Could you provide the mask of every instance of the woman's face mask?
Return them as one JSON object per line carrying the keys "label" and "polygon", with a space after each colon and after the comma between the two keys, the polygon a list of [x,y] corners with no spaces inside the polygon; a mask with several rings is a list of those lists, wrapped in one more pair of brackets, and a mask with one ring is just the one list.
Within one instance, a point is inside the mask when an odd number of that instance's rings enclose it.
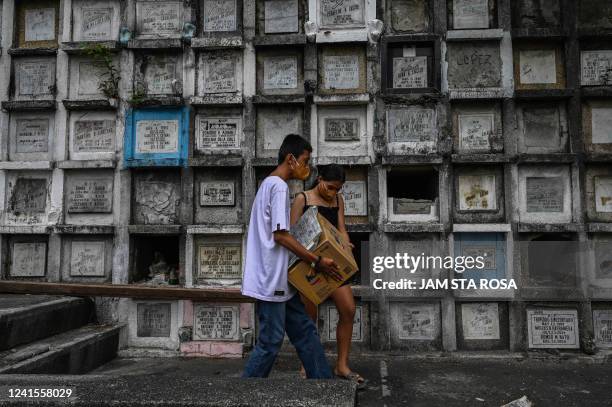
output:
{"label": "woman's face mask", "polygon": [[301,163],[292,155],[293,158],[295,162],[296,163],[292,166],[291,166],[293,173],[295,177],[296,178],[303,181],[307,179],[309,179],[308,178],[310,174],[310,167],[309,165],[305,165]]}
{"label": "woman's face mask", "polygon": [[322,180],[320,180],[318,184],[318,190],[319,194],[323,197],[323,199],[330,201],[335,197],[341,187],[342,186],[338,187],[335,185]]}

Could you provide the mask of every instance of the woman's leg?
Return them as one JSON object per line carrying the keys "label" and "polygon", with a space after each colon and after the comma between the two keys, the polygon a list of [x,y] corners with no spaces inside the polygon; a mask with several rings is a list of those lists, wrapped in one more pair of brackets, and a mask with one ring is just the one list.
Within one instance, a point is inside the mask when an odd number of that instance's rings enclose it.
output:
{"label": "woman's leg", "polygon": [[333,292],[331,296],[336,306],[339,315],[336,332],[336,337],[338,352],[338,356],[335,369],[336,373],[341,375],[345,375],[351,372],[349,365],[349,354],[352,340],[353,322],[356,308],[352,291],[350,285],[346,285],[338,288]]}

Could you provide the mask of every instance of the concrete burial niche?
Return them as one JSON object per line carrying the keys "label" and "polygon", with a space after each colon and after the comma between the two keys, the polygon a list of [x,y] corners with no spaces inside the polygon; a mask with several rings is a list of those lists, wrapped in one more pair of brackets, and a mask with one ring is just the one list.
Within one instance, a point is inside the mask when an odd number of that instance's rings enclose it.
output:
{"label": "concrete burial niche", "polygon": [[45,100],[54,99],[56,91],[56,61],[55,57],[46,57],[21,57],[12,59],[13,66],[12,81],[13,81],[12,92],[13,99],[22,101],[31,100]]}
{"label": "concrete burial niche", "polygon": [[121,22],[121,15],[120,2],[112,0],[72,0],[72,41],[113,41],[118,39],[119,29]]}
{"label": "concrete burial niche", "polygon": [[564,102],[524,102],[517,105],[516,114],[518,129],[518,150],[520,153],[535,154],[562,153],[568,151],[568,131],[566,107]]}
{"label": "concrete burial niche", "polygon": [[581,61],[581,75],[580,82],[581,86],[599,86],[610,85],[612,82],[612,78],[608,72],[612,65],[612,50],[605,48],[609,48],[609,44],[600,44],[602,45],[601,49],[596,49],[598,44],[594,44],[588,43],[589,49],[581,51],[580,55]]}
{"label": "concrete burial niche", "polygon": [[575,233],[519,233],[519,250],[522,286],[526,288],[545,289],[540,291],[536,290],[533,294],[546,292],[547,296],[556,296],[563,295],[565,289],[576,290],[579,284],[578,269],[580,250],[581,246]]}
{"label": "concrete burial niche", "polygon": [[612,348],[612,303],[608,302],[594,302],[592,305],[594,340],[597,347],[603,349],[608,349]]}
{"label": "concrete burial niche", "polygon": [[460,350],[505,350],[509,349],[509,326],[508,303],[504,302],[455,302],[457,342],[457,348]]}
{"label": "concrete burial niche", "polygon": [[256,132],[256,156],[263,158],[277,158],[279,149],[286,135],[293,133],[296,134],[302,134],[304,118],[303,106],[286,105],[261,105],[257,107]]}
{"label": "concrete burial niche", "polygon": [[195,116],[194,131],[194,156],[202,156],[215,154],[232,155],[241,155],[244,141],[242,110],[240,106],[235,108],[225,108],[200,110]]}
{"label": "concrete burial niche", "polygon": [[[453,233],[454,246],[453,254],[455,257],[459,256],[476,258],[483,257],[484,267],[480,269],[476,267],[471,268],[467,268],[462,272],[456,272],[454,276],[455,278],[472,280],[479,285],[481,280],[496,280],[509,278],[507,265],[508,261],[507,256],[507,245],[506,234],[498,232],[494,233],[486,232],[464,232],[460,233]],[[470,294],[477,296],[484,294],[486,290],[483,289],[479,290],[463,290],[461,293],[472,291]],[[508,296],[509,293],[505,293],[501,290],[498,290],[497,296]]]}
{"label": "concrete burial niche", "polygon": [[[289,189],[290,200],[292,203],[296,195],[304,190],[304,181],[295,179],[293,180],[288,180],[287,182]],[[274,170],[276,166],[270,167],[264,166],[266,167],[260,167],[255,169],[256,189],[257,191],[266,177]]]}
{"label": "concrete burial niche", "polygon": [[199,0],[199,4],[198,25],[203,35],[224,35],[240,33],[242,29],[243,9],[243,0]]}
{"label": "concrete burial niche", "polygon": [[49,161],[52,157],[53,142],[55,134],[55,115],[51,112],[11,112],[10,114],[8,159],[12,161]]}
{"label": "concrete burial niche", "polygon": [[59,0],[19,0],[15,2],[15,46],[19,48],[50,48],[57,47],[58,42],[59,22]]}
{"label": "concrete burial niche", "polygon": [[4,235],[9,238],[7,240],[7,256],[5,257],[7,274],[7,278],[14,279],[19,279],[38,280],[43,281],[47,279],[47,259],[48,239],[48,235]]}
{"label": "concrete burial niche", "polygon": [[[407,166],[389,168],[386,177],[386,196],[388,221],[393,222],[435,222],[439,220],[439,171],[434,166]],[[406,188],[405,185],[411,185],[411,188]]]}
{"label": "concrete burial niche", "polygon": [[131,300],[129,306],[128,333],[128,345],[134,347],[155,348],[159,348],[171,350],[178,350],[179,346],[178,329],[179,322],[178,318],[182,313],[182,301],[149,301]]}
{"label": "concrete burial niche", "polygon": [[527,325],[527,345],[529,349],[579,349],[580,345],[579,324],[579,315],[575,305],[569,304],[565,307],[540,307],[533,305],[528,307],[526,311]]}
{"label": "concrete burial niche", "polygon": [[447,0],[448,27],[455,30],[466,29],[484,29],[497,27],[497,0]]}
{"label": "concrete burial niche", "polygon": [[502,65],[500,54],[500,45],[499,41],[478,41],[476,42],[451,42],[447,44],[448,80],[448,85],[451,90],[456,89],[465,89],[500,88],[502,85],[501,75]]}
{"label": "concrete burial niche", "polygon": [[261,95],[292,95],[304,93],[304,85],[303,62],[302,49],[290,48],[258,49],[256,59],[257,93]]}
{"label": "concrete burial niche", "polygon": [[438,125],[439,110],[443,108],[438,104],[433,105],[410,105],[406,106],[396,105],[391,105],[385,113],[387,146],[387,153],[393,155],[431,154],[438,152],[438,142],[439,138]]}
{"label": "concrete burial niche", "polygon": [[612,1],[608,0],[581,0],[579,9],[578,24],[579,28],[586,29],[607,29],[612,28]]}
{"label": "concrete burial niche", "polygon": [[588,100],[583,103],[582,110],[582,119],[585,147],[588,152],[595,153],[612,153],[612,101],[604,100]]}
{"label": "concrete burial niche", "polygon": [[206,168],[197,168],[195,172],[194,193],[194,216],[196,224],[238,224],[244,222],[243,211],[242,168],[238,167],[218,168],[204,167]]}
{"label": "concrete burial niche", "polygon": [[390,316],[390,337],[392,349],[399,349],[411,352],[418,352],[439,351],[442,347],[441,314],[439,302],[399,302],[394,301],[389,302]]}
{"label": "concrete burial niche", "polygon": [[72,111],[69,116],[69,143],[68,152],[70,160],[115,160],[117,126],[115,113],[111,111],[107,112],[101,111]]}
{"label": "concrete burial niche", "polygon": [[461,153],[501,153],[504,149],[504,144],[501,107],[499,103],[494,102],[482,103],[468,103],[462,102],[452,104],[452,118],[453,140],[454,151]]}
{"label": "concrete burial niche", "polygon": [[62,235],[61,277],[62,281],[70,282],[91,283],[101,283],[110,282],[112,270],[112,259],[113,237],[104,235]]}
{"label": "concrete burial niche", "polygon": [[184,0],[136,0],[136,35],[140,38],[179,38],[181,35],[185,18],[184,4]]}
{"label": "concrete burial niche", "polygon": [[340,192],[344,200],[345,224],[360,224],[369,223],[368,198],[367,167],[352,167],[345,168],[346,180]]}
{"label": "concrete burial niche", "polygon": [[530,41],[513,41],[514,67],[514,76],[515,88],[519,90],[524,89],[560,89],[565,88],[566,84],[565,72],[564,51],[563,43]]}
{"label": "concrete burial niche", "polygon": [[368,35],[366,26],[369,21],[376,19],[377,13],[375,0],[309,0],[309,4],[308,19],[316,24],[317,30],[316,43],[327,42],[362,41],[368,41]]}
{"label": "concrete burial niche", "polygon": [[256,29],[257,35],[284,34],[294,34],[303,33],[305,11],[308,7],[307,0],[257,0],[256,5]]}
{"label": "concrete burial niche", "polygon": [[433,4],[424,0],[392,0],[387,2],[384,21],[391,22],[387,26],[388,32],[402,33],[425,32],[429,31],[432,25],[431,17],[432,15]]}
{"label": "concrete burial niche", "polygon": [[181,183],[180,172],[177,170],[140,170],[133,172],[132,187],[132,214],[133,224],[148,225],[165,225],[178,224],[181,198]]}
{"label": "concrete burial niche", "polygon": [[519,216],[520,222],[531,223],[568,223],[572,221],[572,208],[570,170],[569,166],[555,165],[530,166],[519,166]]}
{"label": "concrete burial niche", "polygon": [[522,28],[556,28],[560,27],[562,14],[561,5],[562,0],[519,0],[511,2],[512,10],[512,23],[513,27]]}
{"label": "concrete burial niche", "polygon": [[242,274],[244,255],[241,235],[195,235],[193,249],[193,263],[192,278],[193,286],[239,286],[242,282]]}
{"label": "concrete burial niche", "polygon": [[183,77],[182,54],[178,53],[137,53],[134,65],[134,82],[135,92],[139,93],[143,93],[147,96],[177,96],[182,97],[183,93]]}
{"label": "concrete burial niche", "polygon": [[367,89],[366,61],[365,48],[357,46],[346,45],[344,46],[326,46],[318,48],[318,93],[323,95],[338,94],[365,93]]}
{"label": "concrete burial niche", "polygon": [[[339,314],[333,301],[329,300],[319,305],[318,310],[318,329],[322,344],[328,349],[336,349],[336,339],[337,325]],[[370,332],[369,309],[368,303],[356,300],[356,311],[353,321],[352,348],[363,349],[367,349],[370,341]]]}
{"label": "concrete burial niche", "polygon": [[46,224],[48,220],[51,194],[51,173],[46,171],[12,171],[7,173],[6,177],[4,223],[8,225],[39,225]]}
{"label": "concrete burial niche", "polygon": [[114,218],[113,212],[115,196],[114,193],[114,172],[111,170],[65,170],[64,193],[64,220],[66,224],[97,225],[112,225]]}
{"label": "concrete burial niche", "polygon": [[612,168],[601,165],[592,165],[587,167],[585,185],[587,217],[590,221],[601,222],[612,222]]}
{"label": "concrete burial niche", "polygon": [[369,140],[366,123],[366,106],[317,106],[318,133],[317,154],[320,157],[329,157],[348,156],[361,157],[368,156],[369,152],[368,150]]}
{"label": "concrete burial niche", "polygon": [[608,233],[594,233],[590,235],[590,247],[591,251],[589,257],[592,262],[590,268],[590,283],[591,287],[602,288],[612,288],[612,234]]}
{"label": "concrete burial niche", "polygon": [[406,93],[432,91],[437,91],[439,88],[439,56],[434,41],[423,41],[421,42],[408,42],[404,43],[388,42],[386,48],[386,52],[383,57],[382,66],[383,75],[382,84],[384,91],[388,93]]}
{"label": "concrete burial niche", "polygon": [[215,50],[200,53],[198,58],[197,73],[197,95],[201,97],[203,102],[216,103],[227,102],[225,103],[242,102],[243,85],[243,59],[241,50]]}
{"label": "concrete burial niche", "polygon": [[504,222],[505,216],[504,182],[503,171],[503,167],[487,167],[460,166],[455,167],[454,176],[455,200],[453,207],[453,216],[456,223]]}
{"label": "concrete burial niche", "polygon": [[[159,285],[167,285],[172,268],[182,273],[180,258],[180,239],[179,235],[145,234],[132,233],[130,237],[130,265],[129,282],[133,283],[154,285],[161,280],[164,280]],[[182,282],[185,276],[179,276]]]}
{"label": "concrete burial niche", "polygon": [[[69,98],[73,100],[98,100],[107,98],[100,89],[101,82],[109,79],[106,68],[101,63],[90,58],[84,57],[76,57],[72,56],[70,60]],[[113,60],[113,65],[118,69],[120,64],[116,56]]]}

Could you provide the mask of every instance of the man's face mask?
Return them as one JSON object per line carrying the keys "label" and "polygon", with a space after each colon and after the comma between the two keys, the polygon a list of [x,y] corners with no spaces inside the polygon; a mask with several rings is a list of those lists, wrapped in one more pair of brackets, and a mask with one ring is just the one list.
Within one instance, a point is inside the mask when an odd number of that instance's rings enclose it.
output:
{"label": "man's face mask", "polygon": [[311,166],[302,164],[292,155],[293,158],[295,162],[296,163],[292,166],[291,166],[293,173],[295,177],[296,178],[303,181],[307,179],[309,177],[310,173],[310,167]]}

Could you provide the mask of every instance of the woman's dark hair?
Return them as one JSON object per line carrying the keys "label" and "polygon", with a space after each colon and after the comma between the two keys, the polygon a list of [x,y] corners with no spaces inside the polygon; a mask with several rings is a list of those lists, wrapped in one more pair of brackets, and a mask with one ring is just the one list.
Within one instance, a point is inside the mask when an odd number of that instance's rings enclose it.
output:
{"label": "woman's dark hair", "polygon": [[321,165],[317,166],[317,170],[318,174],[324,181],[339,181],[344,183],[346,178],[345,172],[343,167],[337,164],[330,164],[326,165]]}

